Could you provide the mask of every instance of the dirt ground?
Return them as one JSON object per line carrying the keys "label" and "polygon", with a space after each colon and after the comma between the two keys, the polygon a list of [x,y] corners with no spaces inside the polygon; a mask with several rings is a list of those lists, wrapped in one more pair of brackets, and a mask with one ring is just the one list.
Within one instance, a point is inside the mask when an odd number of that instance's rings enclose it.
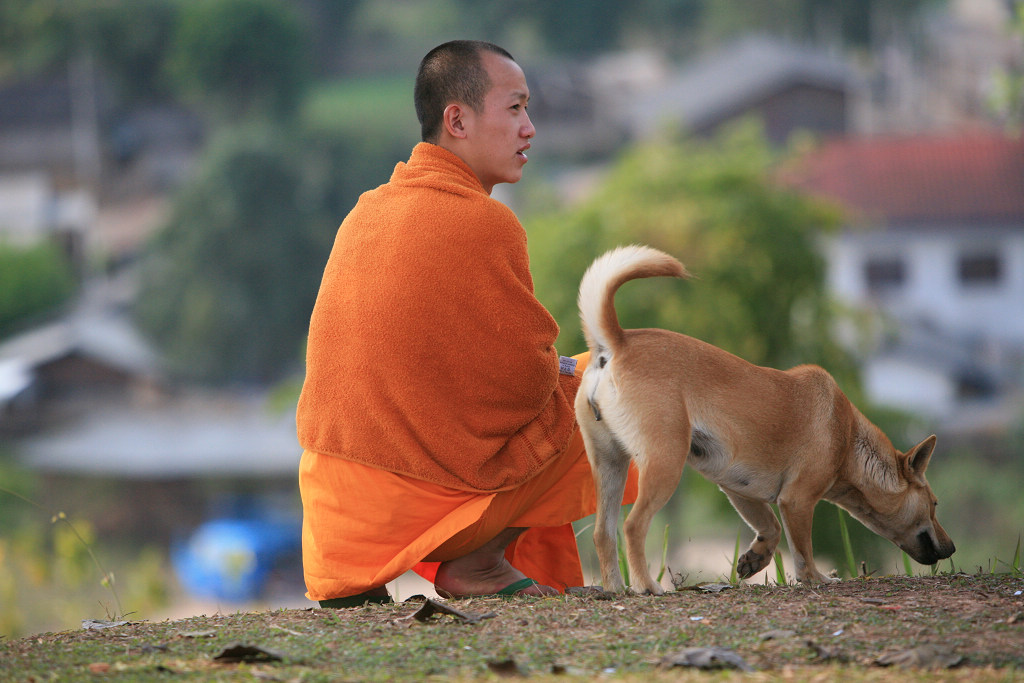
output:
{"label": "dirt ground", "polygon": [[[555,598],[476,598],[436,603],[456,611],[423,616],[423,599],[337,610],[313,608],[210,615],[157,623],[141,621],[0,641],[0,680],[80,680],[79,676],[117,674],[119,680],[166,680],[169,674],[182,674],[176,680],[236,680],[240,672],[268,680],[479,680],[502,676],[634,680],[690,680],[693,667],[733,668],[756,672],[757,680],[1024,680],[1024,577],[1012,574],[944,574],[931,577],[885,577],[847,580],[826,586],[692,586],[660,596],[574,594]],[[221,655],[241,644],[256,654],[250,660],[226,661]]]}

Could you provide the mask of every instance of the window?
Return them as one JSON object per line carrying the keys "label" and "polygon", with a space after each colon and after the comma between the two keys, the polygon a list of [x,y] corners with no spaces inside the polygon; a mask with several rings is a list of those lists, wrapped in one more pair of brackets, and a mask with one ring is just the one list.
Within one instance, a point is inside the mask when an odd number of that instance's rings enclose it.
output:
{"label": "window", "polygon": [[865,262],[864,269],[865,282],[869,291],[874,294],[894,290],[902,286],[906,279],[906,266],[902,259],[894,257],[872,257]]}
{"label": "window", "polygon": [[965,254],[960,256],[958,266],[959,282],[965,286],[986,285],[990,286],[999,284],[1002,278],[1002,262],[998,253],[986,253]]}

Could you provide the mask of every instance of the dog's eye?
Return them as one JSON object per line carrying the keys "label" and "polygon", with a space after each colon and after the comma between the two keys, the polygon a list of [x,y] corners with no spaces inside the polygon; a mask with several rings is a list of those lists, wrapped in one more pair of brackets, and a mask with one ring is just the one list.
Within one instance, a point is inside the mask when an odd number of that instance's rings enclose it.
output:
{"label": "dog's eye", "polygon": [[607,359],[603,356],[599,358],[599,367],[603,369],[606,365],[607,361]]}

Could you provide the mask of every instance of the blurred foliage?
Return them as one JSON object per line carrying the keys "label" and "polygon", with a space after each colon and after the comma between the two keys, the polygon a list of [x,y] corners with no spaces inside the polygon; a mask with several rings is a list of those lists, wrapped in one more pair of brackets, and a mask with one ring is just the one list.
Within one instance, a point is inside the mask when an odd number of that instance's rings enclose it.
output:
{"label": "blurred foliage", "polygon": [[291,4],[272,0],[205,0],[180,3],[178,21],[168,61],[168,68],[180,92],[224,120],[233,122],[240,116],[257,113],[283,117],[296,112],[311,78],[310,57],[307,53],[307,30],[302,17]]}
{"label": "blurred foliage", "polygon": [[502,44],[518,57],[554,55],[578,57],[634,46],[654,46],[676,57],[691,55],[719,41],[751,32],[771,33],[802,41],[843,42],[857,46],[867,46],[878,30],[897,30],[925,5],[941,3],[945,0],[638,0],[630,4],[609,0],[520,0],[516,2],[480,2],[476,0],[377,0],[353,4],[359,6],[343,23],[353,44],[370,49],[381,44],[420,55],[437,43],[456,37],[479,37]]}
{"label": "blurred foliage", "polygon": [[920,9],[946,0],[638,0],[630,5],[612,0],[481,2],[477,0],[303,0],[297,3],[257,0],[0,0],[0,76],[46,72],[85,52],[89,52],[135,94],[153,94],[168,85],[167,70],[184,91],[211,96],[223,107],[246,106],[259,99],[272,110],[293,105],[310,68],[321,74],[368,68],[416,59],[439,42],[459,37],[477,37],[500,43],[517,54],[578,56],[638,45],[655,46],[676,57],[690,55],[717,42],[752,31],[786,36],[795,40],[867,46],[883,32],[898,32]]}
{"label": "blurred foliage", "polygon": [[[165,553],[152,547],[134,547],[117,561],[113,579],[118,595],[104,581],[104,574],[93,556],[99,543],[93,524],[87,519],[69,519],[62,514],[51,514],[37,508],[33,500],[39,487],[35,475],[0,458],[0,547],[0,638],[16,638],[43,630],[78,628],[84,618],[114,619],[151,613],[167,604],[171,585]],[[119,607],[127,613],[117,614]]]}
{"label": "blurred foliage", "polygon": [[[372,136],[361,138],[322,129],[290,133],[268,125],[254,125],[236,130],[223,130],[210,144],[196,173],[174,200],[170,218],[149,249],[136,306],[136,318],[141,329],[160,347],[174,370],[186,377],[210,382],[278,380],[297,369],[312,307],[337,226],[363,189],[388,179],[396,151]],[[376,153],[369,147],[382,144]]]}
{"label": "blurred foliage", "polygon": [[272,0],[204,0],[198,3],[177,0],[0,0],[0,77],[48,73],[87,56],[95,59],[101,70],[115,82],[124,101],[164,99],[176,93],[211,113],[229,118],[253,112],[287,114],[296,109],[310,80],[311,66],[305,17],[293,5]]}
{"label": "blurred foliage", "polygon": [[[1009,133],[1018,136],[1024,126],[1024,59],[1019,51],[1016,58],[1008,57],[1004,68],[996,75],[990,105],[997,114],[1002,118]],[[1016,39],[1019,44],[1024,43],[1024,0],[1014,0],[1011,10],[1012,14],[1008,30]]]}
{"label": "blurred foliage", "polygon": [[178,4],[171,0],[63,0],[59,2],[35,0],[0,0],[0,76],[49,72],[87,53],[93,56],[106,74],[110,76],[126,99],[153,99],[168,96],[167,81],[163,74],[165,56],[170,47]]}
{"label": "blurred foliage", "polygon": [[0,335],[9,332],[21,323],[31,320],[65,303],[75,290],[75,282],[70,265],[57,248],[47,243],[24,247],[0,242]]}
{"label": "blurred foliage", "polygon": [[199,379],[267,380],[294,366],[318,282],[327,237],[314,231],[316,203],[293,138],[265,127],[223,133],[211,143],[199,169],[174,200],[170,219],[154,241],[144,266],[135,315],[141,329],[161,347],[172,367],[184,375]]}
{"label": "blurred foliage", "polygon": [[832,208],[774,184],[770,173],[777,160],[757,124],[748,120],[713,141],[669,140],[629,149],[615,164],[592,197],[572,209],[527,220],[536,290],[563,329],[558,341],[563,352],[572,353],[584,348],[575,302],[579,279],[594,257],[615,246],[636,242],[665,250],[682,260],[695,278],[685,283],[663,279],[629,283],[616,298],[624,327],[661,327],[693,335],[757,364],[783,368],[810,361],[829,368],[844,387],[856,387],[854,361],[832,337],[837,313],[825,290],[825,264],[816,247],[817,238],[837,227],[840,215]]}
{"label": "blurred foliage", "polygon": [[0,0],[0,77],[25,74],[33,74],[49,71],[54,65],[68,60],[74,45],[72,38],[73,17],[81,10],[84,2],[70,2],[65,5],[55,2],[42,2],[38,0]]}
{"label": "blurred foliage", "polygon": [[115,80],[123,97],[127,100],[155,100],[171,96],[170,82],[164,71],[165,56],[171,48],[176,18],[176,6],[164,0],[94,0],[85,4],[81,31],[86,35],[103,70]]}
{"label": "blurred foliage", "polygon": [[1014,435],[1005,444],[1015,448],[1013,457],[998,461],[991,459],[978,449],[967,444],[960,444],[951,449],[941,449],[930,461],[927,477],[939,501],[937,517],[958,548],[952,559],[957,567],[969,572],[984,570],[1008,571],[1005,563],[1012,559],[1015,540],[1024,537],[1024,498],[1021,494],[1021,483],[1024,479],[1024,460],[1020,457],[1022,441],[1019,435]]}
{"label": "blurred foliage", "polygon": [[560,2],[549,2],[545,0],[525,0],[525,15],[534,19],[545,44],[554,51],[564,54],[581,55],[596,54],[621,46],[624,28],[630,18],[637,19],[645,15],[642,6],[662,6],[669,3],[647,0],[641,3],[639,8],[631,3],[624,3],[619,0],[564,0]]}
{"label": "blurred foliage", "polygon": [[700,4],[700,24],[699,33],[704,39],[713,41],[753,31],[785,36],[801,41],[817,40],[826,44],[841,41],[848,45],[865,47],[885,36],[878,32],[898,32],[910,18],[926,6],[943,4],[943,0],[709,0]]}
{"label": "blurred foliage", "polygon": [[400,76],[388,77],[347,79],[318,84],[311,89],[305,101],[301,117],[303,126],[313,132],[322,132],[333,135],[345,134],[354,138],[369,136],[381,143],[398,138],[391,149],[377,145],[374,151],[381,156],[400,149],[400,155],[393,159],[406,157],[413,144],[419,141],[419,126],[413,106],[412,74],[404,74]]}

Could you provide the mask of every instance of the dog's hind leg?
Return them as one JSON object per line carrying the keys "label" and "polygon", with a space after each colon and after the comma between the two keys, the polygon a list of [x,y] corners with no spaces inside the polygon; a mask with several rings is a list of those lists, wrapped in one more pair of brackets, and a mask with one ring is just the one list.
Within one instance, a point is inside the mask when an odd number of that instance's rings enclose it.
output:
{"label": "dog's hind leg", "polygon": [[606,429],[598,425],[591,414],[581,419],[581,431],[594,478],[597,497],[597,506],[593,538],[601,569],[602,585],[606,591],[622,592],[625,588],[617,557],[617,534],[619,511],[621,507],[627,478],[630,457]]}
{"label": "dog's hind leg", "polygon": [[738,559],[736,568],[739,578],[747,579],[762,570],[770,563],[781,537],[781,527],[769,503],[748,498],[728,489],[722,488],[736,510],[756,534],[747,551]]}
{"label": "dog's hind leg", "polygon": [[685,454],[689,447],[687,438],[685,451],[680,453],[672,449],[662,449],[655,453],[649,453],[637,459],[639,473],[637,499],[624,524],[624,535],[628,562],[634,590],[659,595],[664,593],[663,589],[651,576],[645,553],[645,540],[654,515],[667,503],[677,488],[686,460]]}

